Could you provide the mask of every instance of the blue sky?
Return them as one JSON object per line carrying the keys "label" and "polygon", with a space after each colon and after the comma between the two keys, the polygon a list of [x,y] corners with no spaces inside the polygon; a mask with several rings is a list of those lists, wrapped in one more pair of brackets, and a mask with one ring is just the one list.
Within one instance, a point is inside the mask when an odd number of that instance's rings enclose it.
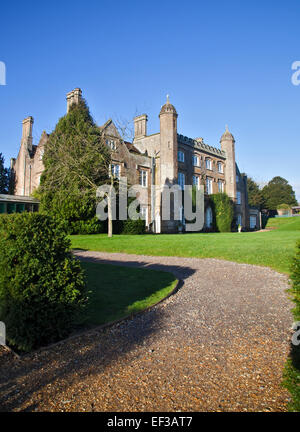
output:
{"label": "blue sky", "polygon": [[241,0],[215,1],[119,1],[109,2],[86,0],[40,2],[29,0],[25,2],[6,2],[1,4],[0,29],[0,61],[5,62],[7,70],[7,86],[0,86],[0,150],[4,155],[8,165],[10,157],[16,157],[19,149],[22,119],[31,114],[34,118],[34,138],[36,145],[43,130],[51,133],[57,121],[66,111],[65,93],[80,86],[98,125],[111,117],[131,118],[137,113],[147,112],[149,134],[159,130],[158,112],[168,93],[178,112],[178,132],[191,137],[202,136],[208,145],[219,146],[219,140],[227,123],[236,140],[236,155],[240,170],[260,182],[266,182],[276,175],[286,178],[293,186],[300,201],[299,147],[300,129],[300,86],[291,85],[292,63],[300,59],[300,4],[298,0],[283,1],[269,0],[245,2]]}

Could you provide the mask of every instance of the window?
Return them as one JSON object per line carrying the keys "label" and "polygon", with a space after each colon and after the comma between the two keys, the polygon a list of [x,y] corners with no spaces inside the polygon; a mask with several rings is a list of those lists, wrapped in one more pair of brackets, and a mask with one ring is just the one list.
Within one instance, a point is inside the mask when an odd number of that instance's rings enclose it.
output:
{"label": "window", "polygon": [[218,180],[218,191],[219,193],[223,193],[224,191],[224,182],[220,180]]}
{"label": "window", "polygon": [[224,172],[223,168],[223,164],[220,162],[218,162],[217,166],[218,164],[218,171],[219,173],[223,173]]}
{"label": "window", "polygon": [[39,160],[42,161],[44,153],[44,149],[41,149],[40,151]]}
{"label": "window", "polygon": [[236,183],[240,182],[239,181],[239,175],[237,173],[236,178]]}
{"label": "window", "polygon": [[196,185],[199,190],[200,184],[200,177],[198,176],[193,176],[193,184],[195,187]]}
{"label": "window", "polygon": [[211,159],[206,159],[205,161],[206,165],[206,169],[212,170],[212,163]]}
{"label": "window", "polygon": [[241,202],[241,192],[239,191],[237,191],[237,204],[239,204],[240,206]]}
{"label": "window", "polygon": [[141,170],[140,172],[139,181],[140,185],[144,187],[147,187],[147,171],[145,170]]}
{"label": "window", "polygon": [[144,220],[145,220],[146,227],[148,224],[148,207],[143,206],[142,208],[141,206],[140,212],[142,217],[140,217]]}
{"label": "window", "polygon": [[210,207],[209,206],[206,210],[205,215],[205,225],[207,228],[211,228],[213,220],[213,216],[212,211]]}
{"label": "window", "polygon": [[250,215],[250,229],[252,229],[256,228],[257,225],[256,224],[257,219],[256,216]]}
{"label": "window", "polygon": [[184,152],[180,151],[178,151],[178,161],[180,162],[184,162]]}
{"label": "window", "polygon": [[185,183],[185,175],[183,173],[179,172],[178,175],[178,183],[181,187],[183,190]]}
{"label": "window", "polygon": [[197,166],[200,167],[200,160],[199,156],[193,155],[193,166]]}
{"label": "window", "polygon": [[113,140],[106,139],[106,143],[112,150],[116,150],[116,142]]}
{"label": "window", "polygon": [[212,194],[212,179],[208,178],[206,180],[206,190],[207,194]]}
{"label": "window", "polygon": [[120,178],[120,165],[116,164],[112,164],[111,167],[111,171],[113,176],[117,178]]}

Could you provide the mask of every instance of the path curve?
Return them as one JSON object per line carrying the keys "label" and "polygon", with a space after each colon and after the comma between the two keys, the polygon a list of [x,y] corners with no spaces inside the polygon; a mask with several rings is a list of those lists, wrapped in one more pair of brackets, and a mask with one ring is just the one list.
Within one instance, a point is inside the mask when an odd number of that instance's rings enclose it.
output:
{"label": "path curve", "polygon": [[286,293],[287,277],[268,268],[213,259],[158,257],[112,253],[74,251],[76,255],[82,259],[98,262],[171,271],[183,284],[176,294],[144,313],[105,330],[97,330],[17,361],[2,356],[0,387],[0,405],[3,410],[100,411],[284,411],[289,398],[288,394],[281,386],[282,372],[289,349],[290,329],[292,321],[291,304]]}

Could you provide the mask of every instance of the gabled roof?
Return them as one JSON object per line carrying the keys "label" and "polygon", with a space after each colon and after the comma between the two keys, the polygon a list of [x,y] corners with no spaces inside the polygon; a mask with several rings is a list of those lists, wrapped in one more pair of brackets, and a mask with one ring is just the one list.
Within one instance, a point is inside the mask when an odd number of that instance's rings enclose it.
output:
{"label": "gabled roof", "polygon": [[99,127],[99,129],[107,134],[107,135],[120,138],[120,135],[112,119],[109,119],[104,125]]}
{"label": "gabled roof", "polygon": [[124,142],[127,148],[130,152],[135,152],[133,153],[141,154],[141,153],[132,143],[125,141]]}

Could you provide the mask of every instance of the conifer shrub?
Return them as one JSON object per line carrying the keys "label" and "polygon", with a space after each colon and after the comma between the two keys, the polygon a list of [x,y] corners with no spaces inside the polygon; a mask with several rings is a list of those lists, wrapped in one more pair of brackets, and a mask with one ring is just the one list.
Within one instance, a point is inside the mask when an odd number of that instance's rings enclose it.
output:
{"label": "conifer shrub", "polygon": [[210,195],[210,199],[213,210],[214,218],[214,227],[217,232],[231,232],[231,230],[234,214],[233,202],[230,199],[226,193],[216,193],[218,194]]}
{"label": "conifer shrub", "polygon": [[[289,391],[292,397],[292,400],[289,407],[291,411],[300,412],[300,345],[291,344],[291,348],[290,357],[287,362],[285,367],[283,384]],[[294,320],[296,323],[300,323],[300,241],[298,241],[296,247],[296,254],[292,261],[290,278],[292,286],[290,290],[295,306],[293,310]],[[300,326],[298,326],[298,329],[295,328],[299,334]]]}
{"label": "conifer shrub", "polygon": [[64,229],[55,222],[51,217],[36,213],[21,213],[23,214],[1,215],[0,220],[0,320],[5,323],[8,343],[13,347],[21,351],[29,351],[36,348],[56,341],[67,336],[71,330],[75,319],[85,306],[87,299],[87,292],[83,272],[79,262],[70,254],[70,242],[66,237]]}

